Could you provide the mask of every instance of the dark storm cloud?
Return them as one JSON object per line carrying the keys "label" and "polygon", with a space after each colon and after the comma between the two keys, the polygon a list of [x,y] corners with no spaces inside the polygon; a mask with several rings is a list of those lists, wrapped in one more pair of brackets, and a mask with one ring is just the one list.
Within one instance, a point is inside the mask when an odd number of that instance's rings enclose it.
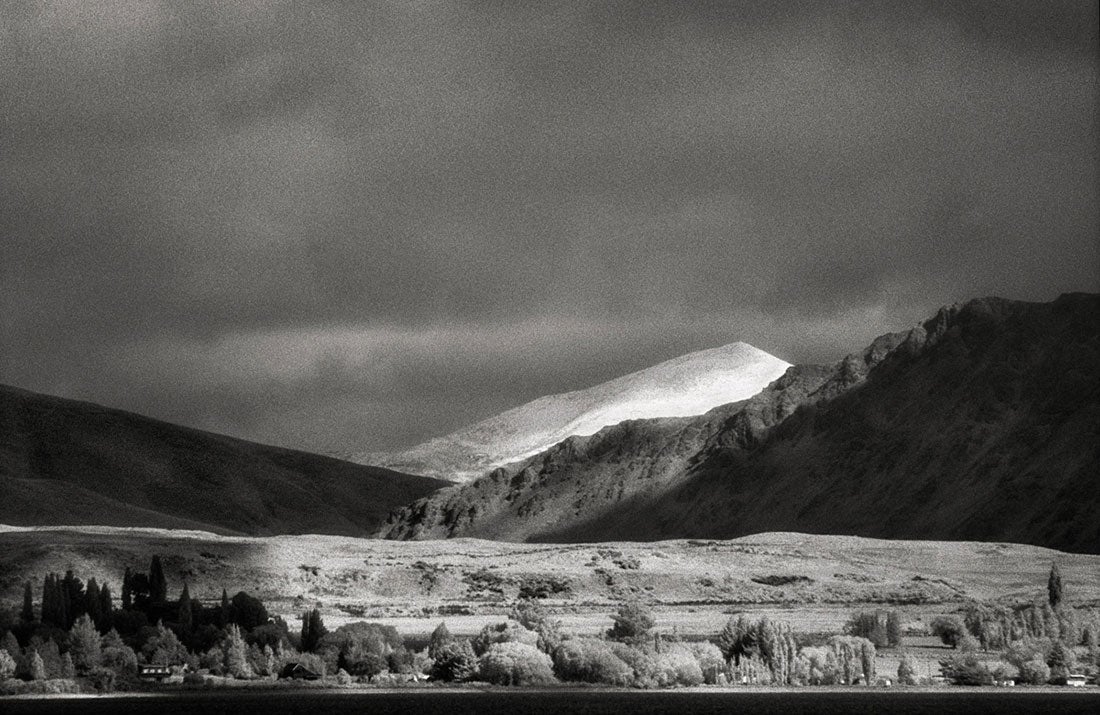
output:
{"label": "dark storm cloud", "polygon": [[1096,3],[443,3],[439,4],[171,3],[23,3],[9,3],[0,19],[0,233],[3,243],[0,381],[98,401],[233,434],[315,449],[375,450],[412,442],[547,392],[577,388],[691,350],[742,339],[792,361],[829,360],[925,316],[941,304],[985,294],[1040,300],[1098,286]]}

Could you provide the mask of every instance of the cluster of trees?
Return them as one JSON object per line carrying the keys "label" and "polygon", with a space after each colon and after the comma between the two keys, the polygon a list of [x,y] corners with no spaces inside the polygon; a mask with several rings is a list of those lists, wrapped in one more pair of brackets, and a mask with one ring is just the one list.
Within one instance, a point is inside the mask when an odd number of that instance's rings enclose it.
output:
{"label": "cluster of trees", "polygon": [[[1012,678],[1027,684],[1065,683],[1067,676],[1082,665],[1100,666],[1100,614],[1094,610],[1078,611],[1064,605],[1064,587],[1059,567],[1054,563],[1048,578],[1048,598],[1046,602],[1013,607],[1001,605],[971,604],[962,615],[950,615],[937,618],[931,623],[932,633],[959,653],[940,662],[943,675],[956,684],[975,685],[990,684],[999,679]],[[999,652],[1000,661],[991,666],[978,655],[978,651]]]}
{"label": "cluster of trees", "polygon": [[[3,653],[0,657],[0,681],[11,678],[34,681],[86,679],[100,689],[134,678],[140,663],[182,666],[238,677],[275,674],[281,665],[297,656],[286,622],[270,616],[262,602],[242,591],[230,598],[224,589],[220,601],[207,605],[192,597],[186,584],[177,598],[169,598],[167,578],[160,557],[153,556],[147,574],[126,569],[117,606],[110,585],[91,578],[86,583],[70,570],[64,576],[46,575],[37,609],[31,583],[25,584],[23,602],[17,616],[12,610],[0,609],[0,629]],[[318,638],[326,633],[318,615],[306,624]]]}
{"label": "cluster of trees", "polygon": [[878,610],[874,611],[863,611],[855,613],[845,626],[845,633],[867,639],[879,648],[888,647],[899,647],[903,645],[903,633],[900,613],[895,610],[886,611]]}
{"label": "cluster of trees", "polygon": [[[72,572],[45,576],[38,610],[27,583],[21,610],[0,610],[0,682],[14,677],[29,681],[72,682],[80,678],[103,690],[134,677],[140,664],[160,664],[204,674],[237,678],[273,678],[290,662],[343,682],[375,679],[383,673],[452,682],[476,680],[505,685],[536,685],[559,681],[651,688],[710,683],[813,685],[872,683],[876,681],[876,648],[902,646],[902,622],[897,611],[867,611],[854,613],[843,633],[811,647],[798,641],[788,625],[767,619],[730,618],[712,640],[689,643],[656,631],[652,612],[639,602],[624,603],[612,616],[613,626],[601,637],[574,637],[532,599],[519,603],[502,623],[487,625],[473,638],[455,638],[441,622],[422,651],[411,650],[394,627],[357,621],[328,631],[317,608],[302,613],[300,631],[293,634],[284,620],[270,615],[262,602],[243,591],[208,603],[192,598],[186,583],[177,598],[170,598],[163,563],[154,556],[147,574],[126,570],[117,608],[110,587],[91,578],[86,584]],[[958,653],[940,663],[944,676],[959,684],[987,684],[1000,677],[1015,677],[1026,683],[1060,682],[1077,667],[1081,648],[1090,662],[1096,663],[1100,617],[1063,606],[1061,577],[1054,568],[1051,575],[1048,602],[1013,609],[975,604],[962,613],[933,620],[932,630]],[[898,683],[916,684],[915,663],[904,653],[897,671]],[[1001,663],[990,668],[978,651],[1001,650]]]}
{"label": "cluster of trees", "polygon": [[555,680],[648,688],[723,682],[800,685],[871,682],[874,678],[875,647],[869,640],[854,636],[837,636],[821,649],[799,647],[789,626],[766,619],[731,618],[713,641],[683,642],[655,632],[653,615],[642,603],[625,603],[613,616],[613,625],[603,638],[563,635],[559,621],[549,618],[538,604],[524,603],[514,609],[508,622],[487,626],[473,639],[455,639],[443,623],[433,632],[427,651],[431,678],[443,681],[480,680],[504,684],[538,684]]}

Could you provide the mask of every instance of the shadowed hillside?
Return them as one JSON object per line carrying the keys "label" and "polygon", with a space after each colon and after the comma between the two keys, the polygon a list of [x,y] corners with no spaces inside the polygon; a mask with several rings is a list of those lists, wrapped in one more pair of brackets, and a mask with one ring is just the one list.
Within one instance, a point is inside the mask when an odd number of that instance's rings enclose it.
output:
{"label": "shadowed hillside", "polygon": [[176,528],[199,528],[226,533],[266,534],[283,533],[317,533],[362,535],[376,528],[394,506],[426,495],[446,483],[307,453],[262,445],[166,423],[127,412],[0,386],[0,522],[21,525],[90,524]]}
{"label": "shadowed hillside", "polygon": [[914,330],[881,338],[863,352],[826,367],[795,367],[753,399],[717,409],[699,419],[626,422],[587,438],[572,438],[515,467],[496,471],[465,487],[444,490],[395,513],[384,533],[391,538],[487,537],[524,541],[584,541],[697,537],[726,538],[767,530],[857,534],[876,537],[1016,541],[1075,551],[1100,552],[1097,485],[1100,465],[1100,296],[1074,294],[1044,305],[986,298],[947,308]]}

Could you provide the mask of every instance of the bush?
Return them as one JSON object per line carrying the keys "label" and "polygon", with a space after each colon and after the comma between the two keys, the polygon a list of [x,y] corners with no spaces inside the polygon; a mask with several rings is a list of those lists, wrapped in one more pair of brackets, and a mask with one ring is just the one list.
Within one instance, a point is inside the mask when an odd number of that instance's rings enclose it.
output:
{"label": "bush", "polygon": [[1035,685],[1039,685],[1047,683],[1050,679],[1051,675],[1051,671],[1048,665],[1043,660],[1035,659],[1023,663],[1019,667],[1019,676],[1021,681],[1026,684]]}
{"label": "bush", "polygon": [[608,637],[617,640],[637,640],[644,639],[655,624],[651,610],[639,602],[633,601],[622,605],[612,617],[614,622],[612,628],[607,633]]}
{"label": "bush", "polygon": [[492,644],[479,660],[479,677],[488,682],[501,685],[540,685],[554,682],[551,658],[532,645],[516,642],[506,642]]}
{"label": "bush", "polygon": [[356,622],[341,627],[325,635],[319,643],[318,652],[326,662],[328,672],[335,672],[342,668],[352,675],[370,678],[388,668],[393,669],[409,659],[401,637],[393,627],[374,623]]}
{"label": "bush", "polygon": [[115,672],[117,676],[126,677],[136,675],[138,663],[136,654],[132,649],[124,645],[109,646],[102,649],[100,660],[102,666]]}
{"label": "bush", "polygon": [[104,693],[112,692],[115,687],[116,675],[114,671],[108,668],[102,667],[95,667],[86,676],[89,683],[97,692]]}
{"label": "bush", "polygon": [[623,686],[629,685],[634,677],[634,671],[630,666],[615,654],[607,642],[592,638],[578,638],[564,641],[555,651],[553,657],[554,671],[561,680]]}
{"label": "bush", "polygon": [[956,645],[957,649],[964,653],[972,653],[977,652],[980,648],[980,643],[977,638],[976,638],[969,634],[961,636]]}
{"label": "bush", "polygon": [[16,666],[16,662],[6,650],[0,650],[0,681],[2,681],[14,677]]}
{"label": "bush", "polygon": [[544,652],[551,655],[562,642],[564,638],[559,620],[551,618],[543,607],[533,601],[523,601],[516,605],[510,614],[511,618],[538,635],[537,647]]}
{"label": "bush", "polygon": [[931,628],[933,635],[939,637],[944,644],[949,646],[955,648],[963,637],[967,632],[965,625],[962,619],[955,615],[937,617],[932,621]]}
{"label": "bush", "polygon": [[902,656],[897,671],[897,679],[899,685],[917,685],[917,680],[916,669],[914,664],[907,654]]}
{"label": "bush", "polygon": [[878,648],[886,647],[889,643],[887,628],[887,615],[881,611],[862,611],[853,615],[846,624],[844,630],[846,634],[864,638],[870,641]]}
{"label": "bush", "polygon": [[974,686],[993,685],[993,677],[988,667],[978,659],[975,655],[971,654],[962,654],[949,660],[941,661],[941,670],[945,678],[957,685]]}
{"label": "bush", "polygon": [[659,683],[657,663],[650,653],[622,642],[609,642],[612,652],[632,669],[634,674],[633,686],[643,688],[657,687]]}
{"label": "bush", "polygon": [[491,645],[500,643],[515,642],[537,647],[539,640],[538,634],[513,621],[507,621],[493,625],[486,625],[472,641],[474,652],[479,656],[485,653]]}
{"label": "bush", "polygon": [[710,641],[692,643],[689,647],[699,665],[703,675],[705,684],[716,684],[720,673],[724,672],[725,662],[721,650]]}
{"label": "bush", "polygon": [[459,682],[467,680],[474,676],[477,670],[478,659],[468,639],[460,642],[453,642],[441,645],[433,661],[429,673],[430,679],[445,682]]}
{"label": "bush", "polygon": [[656,665],[656,673],[657,685],[661,687],[682,686],[695,686],[703,683],[703,674],[698,662],[689,649],[681,644],[664,644],[660,651],[652,655]]}

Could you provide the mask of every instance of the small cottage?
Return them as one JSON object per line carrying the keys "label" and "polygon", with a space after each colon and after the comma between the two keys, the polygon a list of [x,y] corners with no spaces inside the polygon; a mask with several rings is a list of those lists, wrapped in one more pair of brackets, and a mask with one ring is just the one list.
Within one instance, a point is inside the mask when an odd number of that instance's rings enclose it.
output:
{"label": "small cottage", "polygon": [[147,664],[138,666],[138,675],[141,680],[152,680],[159,681],[168,677],[172,674],[170,666],[166,665]]}
{"label": "small cottage", "polygon": [[321,678],[321,675],[311,670],[302,664],[297,662],[286,664],[279,674],[279,679],[290,679],[317,680]]}
{"label": "small cottage", "polygon": [[1073,687],[1084,687],[1087,683],[1087,676],[1083,674],[1069,674],[1066,679],[1066,685]]}

